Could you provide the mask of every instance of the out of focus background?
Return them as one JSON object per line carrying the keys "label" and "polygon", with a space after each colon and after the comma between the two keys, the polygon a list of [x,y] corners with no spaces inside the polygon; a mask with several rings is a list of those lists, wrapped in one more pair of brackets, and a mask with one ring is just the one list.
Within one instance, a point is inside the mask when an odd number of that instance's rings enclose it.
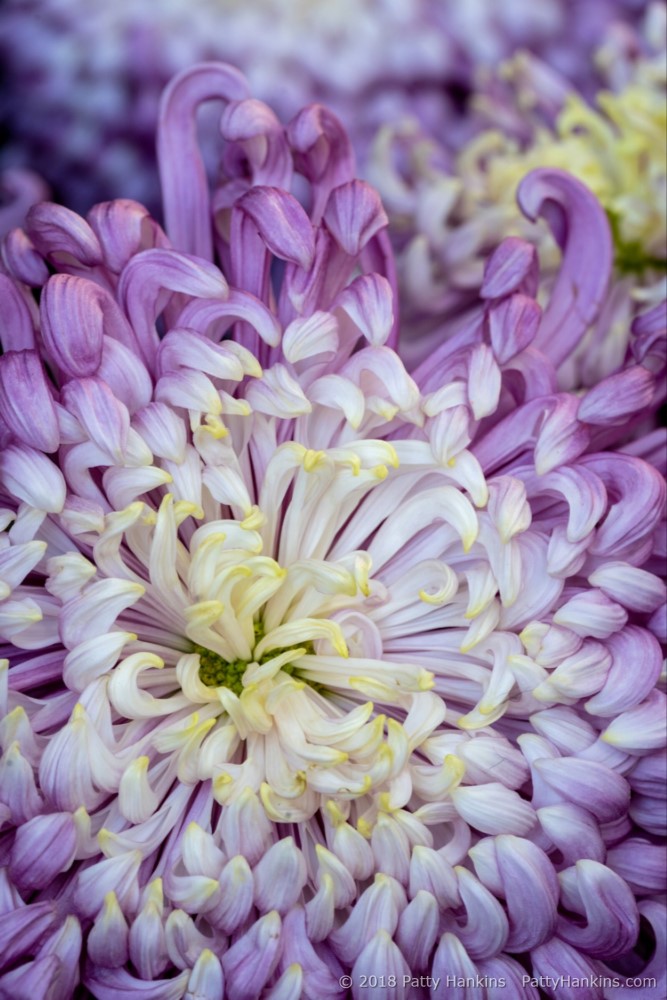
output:
{"label": "out of focus background", "polygon": [[628,65],[656,42],[646,34],[661,32],[660,18],[644,0],[338,0],[52,0],[5,0],[0,15],[0,60],[2,79],[0,170],[19,167],[36,171],[49,185],[55,198],[82,212],[97,200],[125,195],[157,208],[154,136],[160,91],[175,72],[200,60],[220,59],[234,63],[248,76],[255,95],[268,102],[285,122],[304,104],[319,100],[335,110],[352,136],[363,171],[367,167],[379,128],[389,122],[405,131],[415,122],[448,153],[458,149],[483,126],[484,95],[488,109],[512,74],[502,65],[523,50],[540,61],[526,70],[519,102],[558,101],[563,82],[590,101],[601,86],[618,86]]}

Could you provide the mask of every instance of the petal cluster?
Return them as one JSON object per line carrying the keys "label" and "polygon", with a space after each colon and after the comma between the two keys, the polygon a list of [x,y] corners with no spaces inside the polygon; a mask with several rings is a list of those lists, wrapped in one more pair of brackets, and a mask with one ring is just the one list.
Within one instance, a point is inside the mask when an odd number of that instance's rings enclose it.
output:
{"label": "petal cluster", "polygon": [[601,321],[593,326],[561,374],[563,386],[592,385],[621,366],[628,347],[629,317],[664,298],[667,237],[665,190],[667,183],[667,137],[665,53],[665,6],[653,5],[643,33],[612,34],[595,58],[607,71],[607,86],[588,101],[574,89],[570,80],[528,52],[520,52],[480,85],[471,103],[477,112],[478,132],[452,157],[440,136],[434,139],[414,121],[385,124],[375,139],[369,175],[382,196],[390,218],[396,248],[406,329],[404,336],[410,356],[421,360],[443,334],[443,316],[451,317],[474,306],[491,250],[506,236],[521,237],[537,246],[545,295],[560,266],[563,242],[558,230],[536,220],[525,200],[517,196],[523,177],[534,168],[565,169],[592,190],[608,216],[614,243],[614,286]]}
{"label": "petal cluster", "polygon": [[[354,177],[349,139],[332,113],[310,105],[284,127],[230,66],[207,64],[177,76],[163,97],[159,139],[165,230],[133,200],[101,203],[85,219],[58,205],[39,204],[3,244],[0,380],[0,821],[0,992],[68,999],[80,985],[101,1000],[129,996],[253,999],[344,997],[351,980],[352,997],[441,997],[445,978],[505,980],[519,997],[539,996],[529,977],[659,975],[664,928],[663,883],[665,696],[659,684],[664,623],[664,438],[645,429],[661,399],[665,354],[661,309],[644,312],[628,335],[633,350],[622,368],[584,393],[562,389],[558,374],[605,307],[613,246],[603,209],[581,182],[559,171],[539,170],[523,180],[520,196],[527,213],[547,215],[564,250],[548,301],[538,303],[539,270],[534,247],[515,238],[502,243],[488,263],[481,296],[468,322],[410,373],[396,350],[397,310],[393,262],[382,205],[374,190]],[[226,143],[220,183],[210,191],[197,139],[196,108],[211,97],[224,102],[220,128]],[[596,266],[580,267],[594,243]],[[577,996],[546,985],[549,997]]]}

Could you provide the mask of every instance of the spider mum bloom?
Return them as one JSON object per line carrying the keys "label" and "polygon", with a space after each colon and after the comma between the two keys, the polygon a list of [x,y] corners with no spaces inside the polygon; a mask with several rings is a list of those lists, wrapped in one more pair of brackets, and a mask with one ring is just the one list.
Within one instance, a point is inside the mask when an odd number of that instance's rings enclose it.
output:
{"label": "spider mum bloom", "polygon": [[[589,104],[568,80],[526,51],[514,56],[481,86],[471,102],[477,116],[476,134],[454,157],[447,153],[442,138],[431,139],[415,121],[386,123],[376,136],[369,174],[385,201],[397,251],[406,334],[405,350],[420,360],[442,336],[442,320],[475,305],[489,255],[503,237],[518,236],[537,245],[546,297],[560,265],[561,249],[545,221],[525,217],[515,197],[521,181],[532,169],[547,167],[568,170],[591,189],[607,212],[614,236],[615,282],[607,304],[606,339],[592,329],[562,375],[564,387],[591,385],[623,364],[632,315],[664,297],[667,262],[667,146],[665,22],[667,7],[654,3],[648,11],[644,33],[612,33],[597,58],[613,72],[614,89],[599,90]],[[422,338],[435,329],[432,341]]]}
{"label": "spider mum bloom", "polygon": [[[122,0],[107,6],[75,0],[7,0],[0,14],[0,51],[8,90],[2,118],[9,137],[0,165],[30,167],[42,172],[66,205],[85,212],[95,201],[117,196],[137,198],[153,208],[156,186],[154,139],[159,94],[174,73],[204,59],[228,59],[247,73],[255,94],[269,101],[286,120],[308,101],[324,102],[342,116],[359,153],[366,150],[378,124],[404,114],[416,114],[437,136],[460,131],[459,98],[471,90],[475,68],[480,64],[493,65],[520,46],[541,53],[577,82],[590,76],[588,54],[613,19],[637,19],[637,0],[588,0],[583,9],[572,0],[513,0],[500,5],[491,0],[479,0],[463,5],[454,0],[342,0],[333,5],[325,0],[285,3],[280,0],[168,0],[157,16],[152,0]],[[575,5],[577,20],[576,38],[569,31]]]}
{"label": "spider mum bloom", "polygon": [[[618,973],[659,977],[664,924],[661,851],[664,696],[657,687],[665,589],[657,575],[665,495],[659,439],[637,430],[659,400],[655,380],[665,362],[660,313],[650,311],[634,328],[635,363],[582,396],[557,391],[556,374],[604,299],[611,261],[610,233],[599,204],[577,181],[555,171],[537,172],[524,183],[523,199],[537,213],[550,204],[568,234],[561,273],[544,315],[535,301],[536,261],[530,245],[503,243],[489,263],[481,321],[409,375],[395,350],[395,298],[384,211],[374,191],[353,177],[349,142],[336,119],[320,107],[307,107],[284,129],[231,68],[208,64],[176,78],[164,97],[159,140],[167,233],[134,201],[101,203],[84,219],[57,205],[41,205],[5,240],[2,285],[0,634],[2,638],[0,990],[9,995],[45,994],[65,1000],[82,984],[93,996],[273,1000],[346,996],[392,998],[441,996],[448,975],[461,996],[497,995],[504,981],[517,997],[538,998],[530,977],[612,978]],[[224,183],[209,193],[196,142],[196,105],[213,95],[227,102],[220,125],[227,142]],[[548,996],[580,997],[580,990],[546,986]],[[598,254],[584,281],[575,281],[595,245]]]}

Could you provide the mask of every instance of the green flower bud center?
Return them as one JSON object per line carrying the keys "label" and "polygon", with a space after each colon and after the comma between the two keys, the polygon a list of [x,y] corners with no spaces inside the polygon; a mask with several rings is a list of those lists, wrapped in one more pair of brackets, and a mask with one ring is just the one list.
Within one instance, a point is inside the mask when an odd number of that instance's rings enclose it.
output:
{"label": "green flower bud center", "polygon": [[[207,648],[198,644],[193,644],[193,652],[198,653],[200,657],[199,676],[203,684],[209,687],[226,687],[239,697],[243,690],[242,678],[250,662],[264,663],[276,656],[278,652],[285,652],[290,649],[305,649],[308,654],[314,653],[314,648],[312,642],[305,642],[277,650],[269,650],[256,660],[246,660],[238,659],[231,662],[225,660],[222,656]],[[264,631],[262,624],[258,623],[254,628],[256,643],[263,637]],[[296,672],[293,664],[287,663],[280,670],[292,676]],[[320,686],[310,683],[314,687]]]}

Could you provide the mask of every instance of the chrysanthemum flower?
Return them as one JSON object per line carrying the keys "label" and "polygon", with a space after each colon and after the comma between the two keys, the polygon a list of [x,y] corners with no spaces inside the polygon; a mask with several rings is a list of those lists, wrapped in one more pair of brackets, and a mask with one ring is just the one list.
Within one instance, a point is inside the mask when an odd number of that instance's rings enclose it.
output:
{"label": "chrysanthemum flower", "polygon": [[[117,196],[138,198],[152,205],[156,188],[153,140],[159,93],[174,73],[202,59],[225,58],[244,69],[257,95],[270,102],[286,120],[308,101],[324,101],[342,116],[359,150],[366,147],[378,124],[406,112],[416,114],[440,136],[457,124],[457,99],[470,88],[477,64],[495,64],[521,46],[540,53],[579,84],[591,75],[588,54],[614,19],[637,20],[637,0],[542,0],[538,5],[530,0],[472,0],[464,4],[455,0],[313,0],[286,3],[281,0],[170,0],[157,10],[154,0],[117,0],[112,5],[79,0],[6,0],[0,15],[0,57],[6,77],[3,121],[9,141],[1,163],[40,170],[70,207],[86,212],[95,200]],[[577,32],[569,30],[576,7]]]}
{"label": "chrysanthemum flower", "polygon": [[[544,314],[537,304],[535,250],[517,240],[503,244],[488,264],[481,319],[410,375],[394,350],[396,311],[385,215],[374,191],[353,177],[348,140],[335,118],[319,107],[306,108],[284,130],[231,69],[209,64],[176,79],[165,96],[159,141],[167,234],[133,201],[101,203],[84,219],[57,205],[41,204],[5,242],[2,274],[0,622],[2,681],[0,994],[67,1000],[81,984],[98,1000],[122,997],[291,1000],[320,998],[539,997],[530,977],[656,977],[655,1000],[664,993],[662,882],[664,696],[657,688],[665,589],[657,575],[665,494],[658,435],[640,435],[665,360],[660,313],[651,311],[634,326],[634,363],[581,396],[557,391],[556,372],[604,301],[611,262],[608,222],[594,198],[575,180],[554,170],[532,174],[521,196],[534,213],[561,214],[565,261]],[[195,140],[196,105],[213,94],[225,100],[226,182],[210,196]],[[624,996],[593,986],[544,986],[550,998]]]}
{"label": "chrysanthemum flower", "polygon": [[[370,176],[384,198],[399,255],[401,288],[408,327],[416,338],[420,330],[438,327],[442,319],[475,301],[489,254],[504,236],[520,236],[538,246],[546,298],[551,279],[558,269],[561,255],[558,243],[543,220],[537,226],[520,211],[516,196],[522,178],[532,169],[543,167],[566,169],[593,190],[609,216],[614,236],[616,286],[613,306],[619,331],[600,352],[598,338],[593,332],[582,345],[568,383],[591,385],[620,366],[628,346],[629,320],[638,309],[630,299],[661,301],[665,293],[664,278],[667,265],[667,54],[665,50],[665,5],[652,6],[644,40],[629,35],[640,57],[615,64],[618,91],[602,90],[592,105],[583,100],[568,81],[525,51],[504,65],[472,102],[486,126],[453,158],[415,122],[389,123],[378,133]],[[608,64],[613,38],[598,59]],[[422,358],[430,349],[428,341],[415,349]]]}

